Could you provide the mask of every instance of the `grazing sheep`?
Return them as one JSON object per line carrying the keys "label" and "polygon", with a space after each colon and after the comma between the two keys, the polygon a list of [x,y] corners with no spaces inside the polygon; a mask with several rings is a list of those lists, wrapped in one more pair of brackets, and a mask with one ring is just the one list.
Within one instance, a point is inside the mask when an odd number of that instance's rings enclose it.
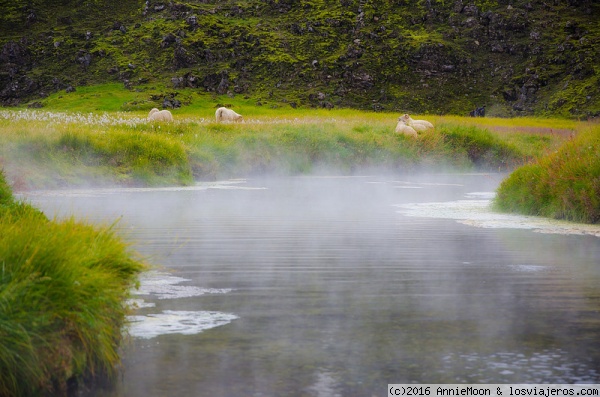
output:
{"label": "grazing sheep", "polygon": [[418,135],[415,129],[407,124],[401,117],[398,120],[397,127],[396,125],[395,131],[396,133],[403,134],[415,137],[419,136]]}
{"label": "grazing sheep", "polygon": [[421,131],[423,131],[430,128],[434,128],[433,124],[425,120],[415,120],[411,118],[408,114],[405,114],[398,119],[400,119],[404,120],[405,124],[406,124],[412,127],[416,130]]}
{"label": "grazing sheep", "polygon": [[153,108],[149,113],[148,118],[149,121],[160,121],[169,122],[173,121],[173,117],[170,111],[168,110],[158,110],[157,108]]}
{"label": "grazing sheep", "polygon": [[217,109],[215,114],[217,123],[218,122],[229,121],[233,121],[238,122],[243,121],[243,117],[232,110],[228,108],[224,107],[221,107]]}

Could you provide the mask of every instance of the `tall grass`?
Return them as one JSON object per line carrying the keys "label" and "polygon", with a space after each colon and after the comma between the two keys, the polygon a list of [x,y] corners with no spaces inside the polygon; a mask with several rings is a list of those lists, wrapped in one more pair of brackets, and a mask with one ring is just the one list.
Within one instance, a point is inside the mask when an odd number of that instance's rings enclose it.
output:
{"label": "tall grass", "polygon": [[13,203],[14,199],[13,195],[12,190],[4,177],[0,170],[0,206],[8,206]]}
{"label": "tall grass", "polygon": [[85,116],[80,114],[35,112],[6,112],[4,120],[0,114],[0,126],[4,132],[0,138],[0,158],[4,159],[6,172],[11,180],[17,180],[16,185],[24,184],[35,187],[52,188],[66,185],[89,184],[103,184],[152,185],[172,183],[189,185],[193,180],[186,149],[179,138],[177,125],[166,131],[159,125],[153,125],[140,118],[123,118],[118,115]]}
{"label": "tall grass", "polygon": [[443,139],[455,152],[464,152],[470,161],[477,167],[506,169],[515,166],[518,162],[522,162],[526,159],[521,151],[516,145],[505,142],[498,137],[492,134],[489,130],[474,126],[441,125],[440,129],[442,133]]}
{"label": "tall grass", "polygon": [[216,126],[207,126],[198,139],[189,143],[191,160],[197,177],[202,178],[236,174],[250,174],[260,172],[287,174],[309,173],[323,167],[343,172],[350,172],[354,169],[373,166],[381,166],[396,167],[400,164],[418,164],[418,146],[414,140],[387,131],[380,127],[363,128],[343,125],[339,126],[332,122],[325,122],[321,124],[312,123],[293,123],[276,125]]}
{"label": "tall grass", "polygon": [[516,170],[500,185],[495,203],[496,208],[501,210],[590,223],[600,223],[600,126],[595,126],[563,145],[558,151],[542,158],[536,163],[527,165]]}
{"label": "tall grass", "polygon": [[[129,250],[127,245],[117,236],[112,227],[96,227],[70,219],[62,221],[48,220],[41,212],[26,204],[12,201],[9,192],[2,189],[0,211],[0,396],[30,396],[51,393],[66,394],[69,383],[81,381],[89,377],[114,376],[119,362],[118,350],[122,337],[121,329],[127,311],[124,302],[144,265]],[[5,186],[4,176],[0,173],[0,186]]]}

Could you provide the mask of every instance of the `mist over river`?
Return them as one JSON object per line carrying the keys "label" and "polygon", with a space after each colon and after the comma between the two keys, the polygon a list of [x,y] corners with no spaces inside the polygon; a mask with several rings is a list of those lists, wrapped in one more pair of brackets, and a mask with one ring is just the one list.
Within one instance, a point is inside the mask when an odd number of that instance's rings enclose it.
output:
{"label": "mist over river", "polygon": [[122,351],[123,369],[114,385],[88,391],[85,396],[134,397],[191,396],[384,396],[389,383],[600,383],[600,226],[583,226],[513,215],[493,214],[488,205],[504,174],[446,174],[279,177],[199,183],[191,187],[134,189],[89,189],[29,192],[21,196],[50,216],[73,216],[96,223],[110,224],[118,219],[117,230],[156,267],[145,275],[132,303],[138,307],[130,318],[129,338]]}

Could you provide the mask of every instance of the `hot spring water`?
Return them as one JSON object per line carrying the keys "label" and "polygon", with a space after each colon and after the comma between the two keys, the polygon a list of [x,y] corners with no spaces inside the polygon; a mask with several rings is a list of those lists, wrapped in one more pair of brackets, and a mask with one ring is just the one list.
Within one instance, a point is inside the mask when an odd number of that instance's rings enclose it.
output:
{"label": "hot spring water", "polygon": [[89,392],[90,396],[360,396],[385,395],[387,383],[563,383],[600,382],[600,228],[490,212],[489,203],[503,174],[440,174],[411,176],[309,177],[238,180],[200,184],[189,188],[81,190],[27,193],[25,198],[51,216],[73,215],[93,222],[112,223],[119,218],[118,229],[156,268],[142,276],[141,286],[130,303],[135,307],[128,330],[131,337],[123,348],[123,372],[113,386]]}

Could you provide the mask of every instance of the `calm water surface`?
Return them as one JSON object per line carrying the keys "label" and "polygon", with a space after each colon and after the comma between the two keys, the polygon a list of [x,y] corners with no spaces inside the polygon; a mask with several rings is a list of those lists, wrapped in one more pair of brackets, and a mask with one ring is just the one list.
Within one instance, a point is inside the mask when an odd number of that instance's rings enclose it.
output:
{"label": "calm water surface", "polygon": [[[308,177],[239,180],[200,184],[192,188],[93,190],[29,193],[25,198],[51,215],[75,215],[93,222],[110,223],[119,218],[118,229],[157,269],[144,276],[130,330],[131,337],[123,351],[123,371],[113,388],[95,390],[89,395],[118,397],[189,396],[384,396],[388,383],[551,383],[600,382],[600,237],[590,235],[546,234],[522,227],[523,219],[505,221],[502,227],[483,228],[457,222],[454,216],[436,216],[436,203],[460,203],[465,213],[489,214],[485,204],[504,175],[493,174],[441,175],[410,176]],[[426,205],[418,213],[409,213],[414,206]]]}

